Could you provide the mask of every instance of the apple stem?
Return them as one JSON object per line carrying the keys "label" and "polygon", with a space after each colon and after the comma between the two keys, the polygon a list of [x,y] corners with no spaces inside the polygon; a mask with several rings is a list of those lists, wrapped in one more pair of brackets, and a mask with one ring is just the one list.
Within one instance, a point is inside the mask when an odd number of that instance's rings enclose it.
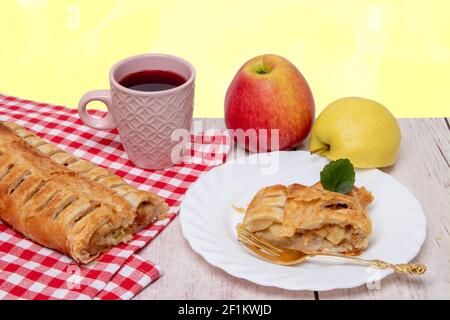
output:
{"label": "apple stem", "polygon": [[325,146],[324,146],[320,148],[313,150],[310,151],[310,154],[315,154],[320,153],[324,151],[327,151],[331,148],[329,147],[331,146],[327,145]]}

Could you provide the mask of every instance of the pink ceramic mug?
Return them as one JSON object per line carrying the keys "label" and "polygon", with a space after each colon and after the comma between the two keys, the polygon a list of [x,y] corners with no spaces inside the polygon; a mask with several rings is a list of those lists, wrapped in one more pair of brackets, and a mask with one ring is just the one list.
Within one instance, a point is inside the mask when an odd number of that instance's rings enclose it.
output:
{"label": "pink ceramic mug", "polygon": [[[173,165],[180,160],[171,158],[172,151],[180,142],[171,140],[172,133],[177,129],[190,130],[192,122],[195,82],[195,69],[189,62],[178,57],[162,54],[147,54],[129,58],[119,62],[110,71],[110,80],[111,90],[101,90],[89,92],[79,101],[79,116],[85,124],[96,129],[106,130],[117,128],[124,148],[132,162],[139,167],[147,169],[163,169]],[[125,76],[145,70],[159,70],[170,71],[182,76],[188,80],[183,84],[170,90],[146,92],[133,90],[123,86],[119,83]],[[108,113],[103,119],[95,118],[88,114],[86,108],[90,101],[101,101],[108,107]]]}

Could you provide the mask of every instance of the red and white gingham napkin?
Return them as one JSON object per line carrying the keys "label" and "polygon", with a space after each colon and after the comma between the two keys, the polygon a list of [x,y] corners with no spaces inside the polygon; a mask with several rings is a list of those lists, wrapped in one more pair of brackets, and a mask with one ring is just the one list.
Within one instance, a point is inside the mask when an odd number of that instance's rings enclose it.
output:
{"label": "red and white gingham napkin", "polygon": [[[192,136],[189,148],[185,154],[183,163],[168,169],[155,171],[137,168],[128,159],[121,144],[117,131],[97,131],[82,124],[76,110],[70,109],[64,107],[24,100],[0,94],[0,121],[12,121],[31,130],[46,140],[79,157],[93,162],[100,166],[108,168],[134,186],[142,190],[154,192],[166,200],[170,207],[168,219],[156,223],[137,234],[130,243],[117,246],[106,253],[93,263],[83,266],[74,263],[72,259],[55,251],[43,247],[25,238],[0,222],[0,299],[130,299],[161,275],[159,268],[135,254],[153,239],[176,217],[181,200],[190,185],[204,172],[224,162],[232,141],[225,131],[204,132]],[[100,111],[93,111],[99,117],[105,114]]]}

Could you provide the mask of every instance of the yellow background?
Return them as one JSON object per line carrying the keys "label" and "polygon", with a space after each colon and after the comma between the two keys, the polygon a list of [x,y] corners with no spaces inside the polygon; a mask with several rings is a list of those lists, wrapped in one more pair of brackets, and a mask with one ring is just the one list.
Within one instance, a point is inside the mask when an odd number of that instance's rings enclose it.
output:
{"label": "yellow background", "polygon": [[78,1],[72,0],[2,0],[0,6],[0,92],[21,97],[75,107],[80,96],[89,90],[108,87],[108,70],[114,62],[130,55],[148,52],[163,52],[182,56],[193,63],[198,73],[195,115],[201,117],[222,117],[225,92],[236,71],[247,60],[262,53],[276,53],[289,59],[301,70],[312,88],[318,111],[337,98],[353,95],[375,99],[386,105],[398,117],[450,116],[450,1],[444,0],[300,1],[279,0],[275,1],[251,0],[242,1],[118,0]]}

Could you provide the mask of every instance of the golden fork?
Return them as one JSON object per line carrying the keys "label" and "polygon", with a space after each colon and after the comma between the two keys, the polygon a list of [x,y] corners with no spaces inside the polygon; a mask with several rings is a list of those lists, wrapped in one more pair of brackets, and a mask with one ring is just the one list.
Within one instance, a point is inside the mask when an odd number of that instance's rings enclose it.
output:
{"label": "golden fork", "polygon": [[301,251],[278,247],[263,240],[257,237],[253,234],[245,229],[240,229],[238,240],[247,248],[259,256],[270,262],[281,265],[294,265],[302,262],[310,258],[320,256],[337,258],[363,265],[368,265],[380,269],[390,268],[399,273],[406,273],[416,275],[424,274],[426,270],[426,266],[420,263],[402,264],[393,264],[378,260],[365,260],[358,258],[336,254],[326,253],[306,253]]}

